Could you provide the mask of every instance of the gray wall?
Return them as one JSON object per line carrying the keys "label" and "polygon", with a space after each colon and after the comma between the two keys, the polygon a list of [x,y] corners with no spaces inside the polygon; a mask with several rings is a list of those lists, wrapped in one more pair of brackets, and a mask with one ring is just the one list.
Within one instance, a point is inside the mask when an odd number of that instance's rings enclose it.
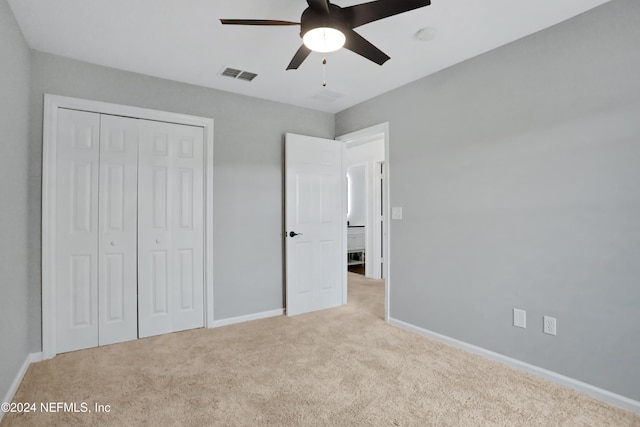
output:
{"label": "gray wall", "polygon": [[[339,135],[389,120],[391,205],[404,207],[404,220],[391,222],[391,317],[536,365],[640,401],[640,97],[640,1],[615,0],[592,11],[341,112],[336,116],[336,131]],[[513,307],[527,310],[528,329],[511,327]],[[542,334],[542,315],[557,317],[557,337]]]}
{"label": "gray wall", "polygon": [[40,267],[28,263],[28,231],[31,224],[27,221],[28,203],[28,181],[29,113],[28,109],[29,85],[29,50],[6,0],[0,0],[0,338],[0,399],[4,397],[28,353],[39,350],[30,345],[30,303],[34,301],[31,294],[38,293],[37,284],[29,280],[29,269]]}
{"label": "gray wall", "polygon": [[[34,177],[30,191],[31,204],[39,206],[40,194],[43,94],[48,93],[202,116],[214,118],[214,270],[215,290],[214,317],[218,319],[283,308],[282,245],[282,149],[284,132],[290,132],[322,137],[334,137],[334,115],[238,95],[107,68],[33,51],[31,65],[32,69],[30,174]],[[40,210],[32,209],[29,222],[35,238],[40,232]],[[39,248],[31,248],[30,265],[36,269],[40,260]],[[32,304],[32,314],[39,317],[40,300]],[[39,278],[32,286],[39,286]]]}

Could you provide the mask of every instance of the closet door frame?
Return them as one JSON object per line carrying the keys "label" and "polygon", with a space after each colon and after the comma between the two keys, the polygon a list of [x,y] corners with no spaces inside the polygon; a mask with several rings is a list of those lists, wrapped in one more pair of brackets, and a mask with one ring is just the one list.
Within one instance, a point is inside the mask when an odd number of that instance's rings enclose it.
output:
{"label": "closet door frame", "polygon": [[58,354],[56,346],[56,285],[55,281],[56,267],[55,263],[56,255],[56,157],[58,112],[60,108],[141,119],[195,126],[203,128],[204,136],[204,312],[204,327],[209,328],[214,327],[213,280],[213,173],[214,121],[210,118],[182,114],[62,96],[45,94],[44,99],[42,188],[42,345],[43,359],[49,359]]}

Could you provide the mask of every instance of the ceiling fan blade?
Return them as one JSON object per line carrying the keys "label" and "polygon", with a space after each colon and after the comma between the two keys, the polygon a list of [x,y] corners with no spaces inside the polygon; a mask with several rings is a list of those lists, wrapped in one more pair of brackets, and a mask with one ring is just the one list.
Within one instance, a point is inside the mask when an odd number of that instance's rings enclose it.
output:
{"label": "ceiling fan blade", "polygon": [[287,70],[293,69],[297,69],[309,55],[312,51],[303,44],[298,50],[291,61],[287,68]]}
{"label": "ceiling fan blade", "polygon": [[382,66],[390,57],[365,39],[353,30],[349,30],[345,31],[346,41],[344,47],[345,48],[366,58]]}
{"label": "ceiling fan blade", "polygon": [[277,26],[300,25],[296,22],[277,20],[269,20],[247,19],[220,19],[220,23],[227,25],[249,25],[272,26]]}
{"label": "ceiling fan blade", "polygon": [[427,6],[431,4],[431,0],[379,0],[343,8],[343,14],[349,19],[352,28],[354,28],[378,20],[419,8]]}
{"label": "ceiling fan blade", "polygon": [[329,8],[328,1],[326,0],[307,0],[307,2],[310,8],[319,11],[329,14]]}

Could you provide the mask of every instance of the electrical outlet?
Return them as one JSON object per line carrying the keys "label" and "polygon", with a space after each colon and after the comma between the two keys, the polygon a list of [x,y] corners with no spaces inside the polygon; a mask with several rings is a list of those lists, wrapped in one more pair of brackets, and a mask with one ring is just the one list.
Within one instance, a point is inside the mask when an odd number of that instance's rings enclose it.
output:
{"label": "electrical outlet", "polygon": [[526,311],[524,310],[514,308],[513,311],[513,325],[517,327],[526,328]]}
{"label": "electrical outlet", "polygon": [[403,212],[403,208],[401,207],[392,207],[391,215],[391,219],[396,220],[402,220]]}
{"label": "electrical outlet", "polygon": [[546,334],[552,335],[556,336],[556,318],[555,318],[548,316],[543,316],[543,332]]}

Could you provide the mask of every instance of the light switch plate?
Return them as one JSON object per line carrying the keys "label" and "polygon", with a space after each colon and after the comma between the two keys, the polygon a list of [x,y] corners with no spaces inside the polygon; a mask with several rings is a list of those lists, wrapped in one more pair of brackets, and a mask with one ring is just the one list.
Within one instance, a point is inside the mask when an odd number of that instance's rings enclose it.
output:
{"label": "light switch plate", "polygon": [[402,219],[403,211],[402,207],[392,207],[391,214],[392,220],[400,220]]}
{"label": "light switch plate", "polygon": [[522,328],[526,328],[526,311],[524,310],[514,308],[513,311],[513,326],[519,327]]}

